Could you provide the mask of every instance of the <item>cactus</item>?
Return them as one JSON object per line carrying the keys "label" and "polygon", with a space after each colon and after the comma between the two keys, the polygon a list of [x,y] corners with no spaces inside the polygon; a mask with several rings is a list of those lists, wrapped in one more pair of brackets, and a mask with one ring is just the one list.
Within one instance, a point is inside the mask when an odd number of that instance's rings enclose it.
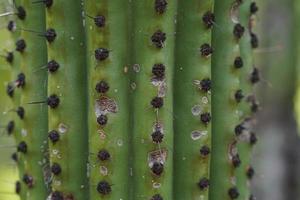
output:
{"label": "cactus", "polygon": [[[179,1],[178,10],[178,21],[176,39],[177,46],[176,51],[176,64],[174,86],[177,89],[174,91],[175,103],[175,152],[174,161],[176,178],[174,182],[174,190],[177,191],[183,190],[184,192],[174,195],[174,199],[196,199],[202,195],[204,199],[208,199],[209,176],[211,143],[211,55],[212,51],[211,44],[211,30],[214,24],[214,18],[212,0],[201,1]],[[185,10],[189,10],[188,14]]]}
{"label": "cactus", "polygon": [[243,26],[246,27],[245,32],[243,37],[240,41],[240,51],[241,57],[243,61],[243,66],[240,71],[241,71],[240,82],[240,86],[243,92],[244,100],[240,104],[240,122],[245,129],[247,129],[243,136],[239,138],[238,148],[239,154],[242,159],[241,166],[237,170],[237,185],[241,186],[240,189],[240,198],[245,199],[250,198],[251,194],[250,193],[248,181],[250,181],[254,174],[254,170],[250,163],[251,161],[251,150],[252,146],[256,143],[257,139],[255,133],[251,131],[253,122],[253,115],[256,111],[257,103],[255,97],[253,93],[253,85],[258,81],[259,77],[258,71],[256,67],[254,66],[253,57],[251,56],[253,48],[257,48],[257,37],[253,31],[253,20],[255,20],[255,15],[258,9],[257,5],[255,3],[248,0],[243,3],[240,7],[240,21]]}
{"label": "cactus", "polygon": [[109,196],[109,199],[129,199],[129,157],[129,136],[130,111],[128,106],[129,102],[129,79],[128,75],[129,61],[130,57],[126,54],[129,51],[128,32],[129,25],[128,2],[120,0],[114,1],[100,0],[102,1],[86,1],[85,6],[85,21],[87,44],[87,58],[89,102],[88,112],[89,140],[89,154],[90,199],[97,199],[99,195],[104,197]]}
{"label": "cactus", "polygon": [[[47,141],[48,120],[47,115],[47,107],[45,104],[37,105],[30,104],[30,102],[47,98],[47,93],[46,89],[47,85],[47,70],[39,70],[39,67],[47,62],[47,56],[46,43],[44,38],[38,36],[38,35],[27,30],[45,31],[45,12],[41,7],[33,5],[30,0],[21,0],[19,8],[23,8],[26,15],[25,19],[20,20],[20,28],[17,28],[20,33],[20,38],[26,43],[26,48],[20,52],[20,69],[24,76],[24,83],[22,86],[19,109],[18,115],[19,114],[22,139],[18,147],[24,146],[26,149],[21,150],[20,160],[21,158],[24,163],[24,173],[22,178],[24,183],[24,187],[28,189],[26,193],[26,199],[44,199],[47,197],[48,189],[47,171],[49,167],[47,155],[48,148]],[[34,20],[38,18],[41,20]]]}
{"label": "cactus", "polygon": [[48,94],[47,103],[49,107],[48,118],[49,116],[49,154],[51,165],[51,170],[53,175],[52,186],[52,199],[60,197],[82,199],[86,199],[88,195],[87,176],[87,161],[88,157],[87,142],[87,112],[86,107],[87,103],[86,94],[86,75],[84,37],[84,32],[81,14],[82,6],[80,0],[74,1],[55,1],[50,5],[46,4],[47,31],[46,31],[48,47],[48,65],[50,66],[48,80]]}
{"label": "cactus", "polygon": [[[14,118],[16,143],[21,154],[18,166],[22,181],[20,196],[22,200],[47,199],[51,200],[90,199],[132,200],[193,199],[213,200],[226,199],[247,199],[250,193],[247,183],[246,170],[250,163],[251,145],[249,131],[245,124],[257,102],[248,100],[252,98],[253,59],[251,41],[253,46],[252,30],[248,25],[250,14],[251,1],[227,0],[220,1],[204,0],[200,1],[134,0],[127,1],[89,0],[83,2],[79,0],[18,0],[16,4],[16,28],[10,28],[13,32],[17,47],[17,57],[10,65],[13,76],[18,76],[12,102],[15,108],[24,108],[24,117]],[[243,137],[248,138],[245,144]]]}

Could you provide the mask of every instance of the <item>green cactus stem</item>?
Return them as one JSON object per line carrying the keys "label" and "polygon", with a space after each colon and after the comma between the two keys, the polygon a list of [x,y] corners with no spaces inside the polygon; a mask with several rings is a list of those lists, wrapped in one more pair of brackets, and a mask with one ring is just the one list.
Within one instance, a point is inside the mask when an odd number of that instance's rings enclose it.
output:
{"label": "green cactus stem", "polygon": [[[20,99],[22,91],[22,87],[18,87],[18,76],[21,72],[20,67],[20,59],[21,55],[17,50],[16,42],[20,39],[20,31],[16,31],[20,26],[21,20],[16,16],[11,16],[9,19],[14,28],[9,30],[10,31],[13,44],[13,50],[8,51],[7,57],[6,57],[9,64],[11,68],[11,82],[6,85],[6,93],[11,100],[11,105],[13,110],[16,110],[20,105]],[[16,193],[18,193],[21,199],[26,199],[27,191],[26,184],[22,180],[25,173],[25,165],[23,153],[18,149],[18,145],[20,145],[22,140],[23,140],[21,132],[22,128],[21,129],[22,120],[17,114],[17,112],[12,112],[9,115],[11,119],[9,121],[7,125],[7,130],[10,129],[8,133],[13,135],[17,146],[15,156],[15,160],[17,165],[19,176],[20,190]],[[9,6],[13,9],[15,9],[17,5],[20,5],[20,0],[17,0]],[[15,10],[11,12],[16,12]]]}
{"label": "green cactus stem", "polygon": [[128,2],[123,0],[109,1],[104,0],[96,1],[89,0],[85,4],[87,48],[89,91],[89,123],[89,150],[90,154],[89,159],[90,199],[129,199],[129,180],[130,176],[129,169],[129,138],[130,134],[129,127],[130,123],[129,98],[129,79],[128,75],[129,53],[128,39],[129,17],[128,10],[129,6]]}
{"label": "green cactus stem", "polygon": [[172,91],[173,93],[172,81],[174,62],[175,31],[176,1],[160,1],[134,0],[132,3],[133,9],[132,13],[133,27],[133,42],[132,61],[134,73],[134,81],[130,84],[134,84],[133,99],[133,120],[134,122],[132,131],[133,135],[133,188],[134,188],[132,200],[143,199],[160,199],[159,197],[166,199],[173,199],[172,191],[173,167],[173,116],[173,102]]}
{"label": "green cactus stem", "polygon": [[53,192],[51,198],[64,196],[64,198],[84,199],[88,199],[87,158],[88,158],[87,137],[87,116],[86,67],[85,58],[84,31],[82,20],[82,6],[80,0],[73,0],[71,1],[53,1],[53,5],[47,6],[46,10],[48,42],[48,59],[49,63],[48,90],[48,97],[47,102],[49,106],[49,153],[51,164],[51,169],[53,173],[52,186]]}
{"label": "green cactus stem", "polygon": [[[48,148],[47,141],[48,123],[47,108],[46,104],[33,105],[28,103],[47,98],[47,70],[39,70],[40,66],[47,63],[47,53],[46,40],[34,33],[26,31],[21,31],[21,37],[26,43],[26,47],[20,54],[20,68],[25,77],[25,84],[22,89],[21,94],[20,105],[18,114],[21,119],[21,136],[27,147],[27,152],[20,155],[24,163],[24,168],[23,181],[27,189],[26,196],[27,199],[45,199],[48,195],[47,186],[49,189],[50,176],[48,172],[49,170],[49,165],[47,155]],[[26,13],[26,18],[20,22],[20,26],[21,30],[46,31],[45,20],[45,11],[41,5],[35,5],[29,0],[21,0],[20,5]]]}
{"label": "green cactus stem", "polygon": [[[175,112],[175,121],[174,125],[175,131],[175,144],[174,163],[175,167],[174,190],[174,199],[188,199],[192,200],[201,199],[208,199],[209,185],[209,171],[211,144],[211,89],[211,55],[212,51],[211,44],[211,29],[214,23],[214,16],[212,8],[212,1],[208,0],[199,2],[195,0],[187,1],[181,0],[178,6],[178,20],[176,38],[176,65],[174,85],[176,89],[174,92],[175,102],[174,106]],[[177,192],[181,190],[185,192]]]}
{"label": "green cactus stem", "polygon": [[214,10],[217,27],[213,29],[213,45],[214,51],[212,55],[212,111],[213,115],[212,122],[212,148],[211,171],[210,176],[211,175],[210,199],[237,199],[239,196],[239,189],[236,185],[235,179],[236,171],[235,169],[240,166],[240,157],[237,151],[237,137],[242,133],[238,125],[238,103],[241,99],[241,95],[237,95],[237,91],[240,90],[239,85],[239,71],[242,65],[240,61],[238,41],[243,35],[244,29],[241,25],[237,23],[237,14],[236,10],[239,9],[239,1],[225,0],[215,2]]}
{"label": "green cactus stem", "polygon": [[253,92],[253,85],[255,81],[253,83],[253,70],[255,70],[253,66],[252,46],[251,44],[252,24],[251,17],[256,13],[252,13],[255,5],[251,0],[247,0],[242,3],[240,7],[240,22],[246,29],[244,36],[240,40],[239,44],[241,57],[243,61],[243,66],[241,69],[240,86],[245,96],[243,102],[239,105],[241,113],[240,118],[241,123],[244,123],[247,130],[242,138],[238,144],[238,151],[242,160],[241,166],[237,170],[237,183],[240,187],[240,199],[248,199],[250,196],[249,180],[250,181],[254,174],[254,169],[250,166],[251,158],[251,154],[252,146],[256,141],[256,136],[251,130],[253,110],[253,104],[255,104],[255,100]]}

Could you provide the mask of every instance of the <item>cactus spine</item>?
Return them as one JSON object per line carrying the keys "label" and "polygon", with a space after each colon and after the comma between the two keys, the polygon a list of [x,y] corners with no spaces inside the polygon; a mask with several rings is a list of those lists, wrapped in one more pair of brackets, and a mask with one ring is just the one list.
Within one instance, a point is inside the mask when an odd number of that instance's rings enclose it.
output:
{"label": "cactus spine", "polygon": [[22,141],[18,146],[19,148],[23,141],[27,149],[25,153],[20,149],[22,153],[21,157],[24,164],[24,173],[22,178],[26,188],[26,199],[46,199],[48,191],[44,182],[49,182],[47,175],[47,169],[49,172],[49,165],[47,155],[48,148],[47,141],[48,120],[47,115],[47,107],[45,104],[35,105],[31,105],[28,103],[47,98],[47,71],[39,69],[41,65],[46,64],[47,60],[47,52],[45,39],[43,37],[39,37],[36,33],[29,32],[29,30],[33,30],[41,32],[45,32],[45,12],[42,6],[33,5],[30,0],[21,0],[19,7],[23,8],[26,14],[26,16],[20,23],[21,38],[25,41],[26,47],[20,54],[20,66],[22,73],[24,73],[25,84],[20,87],[22,87],[19,111],[18,113],[21,120],[21,133]]}
{"label": "cactus spine", "polygon": [[52,195],[52,199],[64,196],[64,198],[87,199],[88,195],[87,190],[88,190],[87,167],[88,150],[87,145],[87,119],[86,80],[85,48],[84,39],[84,30],[82,20],[82,6],[80,0],[72,1],[53,1],[53,4],[47,8],[47,30],[51,36],[48,40],[48,61],[55,61],[59,66],[56,71],[49,74],[48,81],[48,97],[47,102],[49,106],[49,135],[50,141],[49,152],[51,164],[51,168],[55,168],[58,170],[52,170],[53,174],[52,187],[53,191]]}
{"label": "cactus spine", "polygon": [[208,199],[209,176],[211,140],[211,93],[210,89],[211,85],[211,55],[212,51],[211,44],[211,29],[214,23],[214,16],[212,8],[212,1],[208,0],[199,2],[194,0],[187,2],[183,0],[178,4],[178,20],[176,38],[176,65],[174,85],[176,89],[174,92],[175,102],[174,106],[175,112],[175,150],[174,161],[175,169],[174,192],[182,190],[186,192],[178,192],[174,193],[174,198],[179,200],[184,199],[197,200],[200,196],[203,199]]}
{"label": "cactus spine", "polygon": [[90,199],[129,199],[129,185],[128,183],[130,175],[129,170],[129,122],[130,118],[129,103],[129,87],[128,66],[129,62],[128,47],[128,33],[129,19],[128,11],[129,5],[127,1],[120,0],[112,1],[102,0],[100,1],[86,1],[85,8],[86,22],[87,51],[89,90],[89,151],[91,155],[89,157]]}

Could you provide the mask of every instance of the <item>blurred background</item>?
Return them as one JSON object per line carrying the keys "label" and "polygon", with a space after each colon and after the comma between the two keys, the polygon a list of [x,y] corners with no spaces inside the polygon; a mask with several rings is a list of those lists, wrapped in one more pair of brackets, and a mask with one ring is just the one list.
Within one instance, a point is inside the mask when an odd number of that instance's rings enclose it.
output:
{"label": "blurred background", "polygon": [[[258,1],[259,11],[256,17],[256,23],[255,32],[259,34],[260,47],[255,50],[255,65],[260,69],[263,79],[256,87],[257,96],[260,101],[261,109],[257,117],[256,131],[259,137],[259,141],[254,150],[252,162],[256,172],[256,175],[252,182],[251,186],[254,194],[258,200],[300,200],[300,139],[297,133],[296,119],[294,109],[295,96],[297,89],[297,57],[300,53],[297,49],[297,39],[300,44],[300,32],[296,31],[300,28],[300,15],[297,16],[295,12],[297,7],[300,7],[300,0],[265,0],[263,1]],[[14,148],[10,148],[14,145],[12,138],[6,136],[3,126],[7,123],[4,111],[11,108],[5,96],[0,96],[0,200],[18,200],[17,196],[14,195],[14,184],[17,178],[17,169],[10,157],[13,152]],[[6,28],[8,17],[0,17],[0,55],[5,55],[5,51],[12,48],[8,32]],[[0,94],[4,94],[5,87],[10,79],[9,69],[4,58],[0,57]],[[0,13],[6,12],[9,6],[6,0],[0,0]]]}

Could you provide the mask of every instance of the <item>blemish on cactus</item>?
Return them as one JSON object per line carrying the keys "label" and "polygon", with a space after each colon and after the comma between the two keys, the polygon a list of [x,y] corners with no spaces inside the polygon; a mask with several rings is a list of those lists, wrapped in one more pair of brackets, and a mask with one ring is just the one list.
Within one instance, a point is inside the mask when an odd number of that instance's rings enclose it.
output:
{"label": "blemish on cactus", "polygon": [[114,99],[111,99],[107,97],[102,95],[100,98],[101,99],[96,100],[95,105],[95,113],[97,117],[102,114],[113,113],[117,113],[118,111],[118,106]]}
{"label": "blemish on cactus", "polygon": [[213,25],[215,21],[215,17],[213,13],[210,11],[208,11],[203,15],[202,20],[203,22],[207,28],[211,28]]}
{"label": "blemish on cactus", "polygon": [[54,144],[59,141],[60,137],[60,135],[56,130],[52,130],[48,133],[48,137],[53,144]]}
{"label": "blemish on cactus", "polygon": [[204,178],[200,179],[200,180],[197,184],[200,189],[201,191],[202,189],[202,191],[207,189],[209,187],[209,183],[210,184],[208,179],[207,178]]}
{"label": "blemish on cactus", "polygon": [[195,130],[191,132],[191,136],[192,140],[198,140],[202,138],[202,137],[207,135],[207,131],[206,131]]}
{"label": "blemish on cactus", "polygon": [[95,50],[95,56],[96,60],[102,61],[107,59],[109,56],[109,50],[105,48],[99,48]]}
{"label": "blemish on cactus", "polygon": [[17,151],[25,154],[27,153],[27,145],[25,141],[21,141],[18,145],[17,147]]}
{"label": "blemish on cactus", "polygon": [[211,46],[209,44],[205,43],[206,44],[201,45],[200,49],[201,55],[205,57],[209,57],[213,52],[213,50]]}
{"label": "blemish on cactus", "polygon": [[154,162],[151,168],[152,173],[156,175],[157,176],[161,176],[162,172],[163,174],[164,169],[164,165],[162,163],[158,162]]}
{"label": "blemish on cactus", "polygon": [[108,195],[112,191],[111,186],[108,182],[104,181],[100,181],[97,186],[97,190],[100,194],[104,195]]}
{"label": "blemish on cactus", "polygon": [[236,38],[239,39],[242,37],[245,31],[245,29],[242,25],[238,23],[238,25],[237,23],[234,27],[233,33]]}
{"label": "blemish on cactus", "polygon": [[239,196],[240,195],[238,189],[235,187],[233,187],[228,190],[228,194],[231,199],[237,199]]}
{"label": "blemish on cactus", "polygon": [[168,4],[166,0],[155,0],[155,7],[154,5],[155,10],[158,14],[162,14],[166,11],[167,7]]}
{"label": "blemish on cactus", "polygon": [[58,96],[54,94],[52,95],[50,95],[47,99],[47,104],[50,108],[54,109],[55,108],[60,104],[60,100]]}
{"label": "blemish on cactus", "polygon": [[55,175],[59,175],[61,172],[62,171],[61,166],[57,163],[53,163],[51,167],[51,172]]}
{"label": "blemish on cactus", "polygon": [[103,94],[107,92],[109,90],[109,86],[107,82],[103,80],[102,80],[96,84],[95,90],[99,93],[103,93]]}
{"label": "blemish on cactus", "polygon": [[103,149],[99,151],[97,155],[98,159],[101,161],[108,161],[110,158],[111,157],[108,151],[104,149]]}
{"label": "blemish on cactus", "polygon": [[163,48],[164,43],[166,39],[166,33],[162,32],[161,30],[158,30],[151,36],[151,40],[154,45],[158,48]]}
{"label": "blemish on cactus", "polygon": [[167,158],[167,150],[163,148],[164,149],[161,149],[149,152],[148,157],[148,164],[150,168],[152,167],[154,163],[158,162],[162,164],[164,164]]}
{"label": "blemish on cactus", "polygon": [[26,46],[26,43],[24,39],[19,39],[18,41],[17,39],[16,46],[16,51],[19,51],[21,53],[25,50]]}

